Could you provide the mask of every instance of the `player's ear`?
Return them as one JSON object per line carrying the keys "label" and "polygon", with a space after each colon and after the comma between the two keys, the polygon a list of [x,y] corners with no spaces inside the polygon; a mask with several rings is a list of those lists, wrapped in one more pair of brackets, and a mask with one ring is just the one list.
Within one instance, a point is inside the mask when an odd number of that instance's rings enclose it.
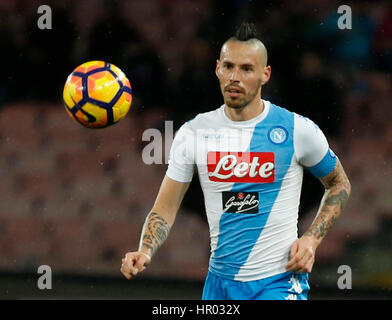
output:
{"label": "player's ear", "polygon": [[264,69],[262,76],[262,85],[266,84],[269,80],[271,75],[271,68],[270,66],[266,66]]}
{"label": "player's ear", "polygon": [[215,73],[218,78],[219,78],[218,72],[220,67],[220,61],[218,58],[216,61],[216,66]]}

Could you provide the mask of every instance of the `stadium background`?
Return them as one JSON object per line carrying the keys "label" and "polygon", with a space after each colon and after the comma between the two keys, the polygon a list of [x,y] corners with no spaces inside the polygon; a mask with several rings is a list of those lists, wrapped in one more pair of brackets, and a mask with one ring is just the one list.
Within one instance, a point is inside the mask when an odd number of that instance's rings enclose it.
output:
{"label": "stadium background", "polygon": [[[249,1],[245,0],[153,0],[135,1],[75,0],[48,1],[9,0],[0,2],[1,78],[0,83],[0,295],[2,299],[94,299],[98,298],[153,299],[199,299],[208,264],[209,242],[202,195],[195,177],[167,242],[162,246],[145,272],[130,282],[123,279],[119,270],[123,253],[136,249],[142,224],[156,196],[166,165],[144,165],[141,155],[143,148],[142,133],[150,127],[164,131],[164,120],[174,120],[174,130],[196,114],[218,107],[222,101],[214,69],[220,47],[244,18],[254,21],[269,52],[269,63],[272,67],[272,78],[263,90],[263,98],[313,119],[326,134],[332,147],[339,156],[352,183],[352,196],[341,218],[318,249],[316,263],[310,278],[312,287],[310,298],[321,299],[392,298],[392,115],[391,111],[392,89],[392,8],[387,1],[367,1],[343,2],[320,0]],[[130,113],[118,125],[102,130],[90,130],[83,128],[68,117],[62,104],[62,90],[66,77],[77,65],[90,60],[104,60],[120,66],[133,85],[134,99]],[[311,223],[322,195],[322,186],[306,173],[300,210],[300,234]],[[339,265],[350,265],[353,274],[352,290],[339,290],[337,285]],[[352,7],[352,30],[339,30],[337,9],[342,3]],[[52,31],[37,28],[38,8],[43,3],[52,8]],[[52,290],[37,289],[39,265],[50,265],[53,275]]]}

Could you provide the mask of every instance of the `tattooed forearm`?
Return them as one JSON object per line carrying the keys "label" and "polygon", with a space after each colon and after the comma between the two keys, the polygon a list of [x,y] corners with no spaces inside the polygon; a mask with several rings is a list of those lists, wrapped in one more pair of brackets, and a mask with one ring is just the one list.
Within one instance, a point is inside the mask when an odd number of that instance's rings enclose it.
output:
{"label": "tattooed forearm", "polygon": [[330,199],[335,196],[328,197],[327,196],[321,207],[321,209],[318,214],[311,226],[308,230],[304,235],[309,236],[314,235],[318,241],[325,237],[330,228],[334,225],[340,215],[341,211],[341,204],[327,204],[335,201]]}
{"label": "tattooed forearm", "polygon": [[167,239],[170,229],[169,224],[158,214],[152,211],[147,217],[142,233],[142,236],[139,251],[144,247],[150,251],[151,257],[156,251],[163,243]]}
{"label": "tattooed forearm", "polygon": [[340,191],[339,193],[340,194],[332,195],[325,200],[325,205],[330,206],[334,206],[336,205],[340,207],[340,210],[343,210],[346,204],[349,197],[349,196],[346,189],[344,189]]}
{"label": "tattooed forearm", "polygon": [[339,217],[347,202],[350,194],[351,188],[349,181],[339,161],[334,171],[326,177],[321,179],[321,181],[326,189],[317,215],[309,229],[305,232],[304,236],[314,236],[320,243]]}

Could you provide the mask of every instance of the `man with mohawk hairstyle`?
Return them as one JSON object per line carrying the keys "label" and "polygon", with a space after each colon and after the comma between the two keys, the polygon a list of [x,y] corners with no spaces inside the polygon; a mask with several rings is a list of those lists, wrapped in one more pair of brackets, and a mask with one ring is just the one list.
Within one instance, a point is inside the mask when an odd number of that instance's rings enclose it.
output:
{"label": "man with mohawk hairstyle", "polygon": [[[202,298],[206,300],[262,300],[307,299],[309,290],[308,275],[313,269],[316,249],[340,215],[350,195],[351,186],[340,161],[329,147],[326,137],[315,123],[308,119],[262,99],[262,87],[270,80],[271,68],[267,63],[267,49],[257,36],[254,24],[243,23],[234,35],[223,44],[215,71],[219,81],[224,103],[219,109],[197,115],[194,119],[185,123],[177,132],[170,153],[169,165],[151,212],[147,216],[142,232],[138,251],[128,252],[122,261],[121,271],[128,280],[144,270],[159,247],[167,238],[183,198],[189,186],[196,166],[203,192],[210,233],[211,253],[208,272],[205,283]],[[325,190],[318,212],[313,222],[302,236],[298,238],[298,212],[304,167],[322,182]]]}

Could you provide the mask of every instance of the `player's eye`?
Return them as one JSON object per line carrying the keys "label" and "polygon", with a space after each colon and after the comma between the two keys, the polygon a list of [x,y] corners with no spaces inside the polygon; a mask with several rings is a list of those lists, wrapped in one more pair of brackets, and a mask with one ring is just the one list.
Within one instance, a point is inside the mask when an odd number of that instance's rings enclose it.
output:
{"label": "player's eye", "polygon": [[225,69],[230,69],[228,70],[232,69],[233,65],[230,63],[224,63],[224,65],[223,65]]}
{"label": "player's eye", "polygon": [[253,70],[252,66],[246,65],[242,67],[242,69],[247,72],[249,72],[253,71]]}

